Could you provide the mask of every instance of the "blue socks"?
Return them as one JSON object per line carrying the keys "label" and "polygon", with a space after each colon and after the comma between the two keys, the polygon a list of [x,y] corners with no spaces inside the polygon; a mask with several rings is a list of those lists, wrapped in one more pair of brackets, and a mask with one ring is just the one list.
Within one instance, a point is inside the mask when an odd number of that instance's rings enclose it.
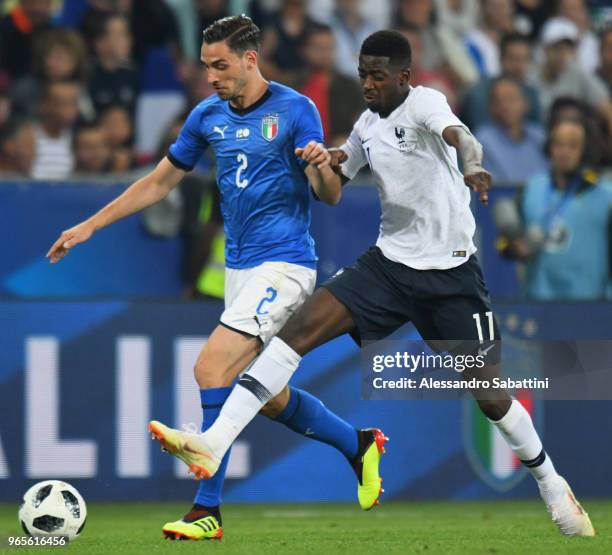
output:
{"label": "blue socks", "polygon": [[312,439],[331,445],[340,451],[351,462],[358,453],[358,437],[357,430],[328,409],[320,400],[305,391],[290,386],[290,396],[287,406],[274,420],[284,424],[292,430]]}
{"label": "blue socks", "polygon": [[[231,447],[224,456],[217,472],[210,480],[201,480],[198,491],[193,503],[207,507],[217,507],[221,502],[221,492],[223,485],[227,466],[231,450]],[[218,416],[225,401],[232,390],[232,387],[201,389],[200,394],[203,412],[203,422],[201,430],[203,432],[211,426]]]}
{"label": "blue socks", "polygon": [[[291,387],[289,401],[286,407],[274,420],[282,423],[292,430],[305,436],[335,447],[351,462],[358,453],[358,435],[356,429],[326,408],[320,400],[305,391]],[[218,470],[212,479],[200,481],[199,488],[193,503],[206,507],[213,508],[221,505],[221,493],[231,448],[225,455]],[[225,401],[232,390],[232,387],[200,389],[203,412],[202,432],[208,429],[217,418]]]}

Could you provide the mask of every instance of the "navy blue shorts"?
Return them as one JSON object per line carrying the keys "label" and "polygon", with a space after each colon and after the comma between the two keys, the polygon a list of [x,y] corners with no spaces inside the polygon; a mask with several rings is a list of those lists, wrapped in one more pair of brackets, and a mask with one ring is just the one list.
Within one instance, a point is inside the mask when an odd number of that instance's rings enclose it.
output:
{"label": "navy blue shorts", "polygon": [[[437,341],[450,342],[466,342],[480,345],[501,339],[497,323],[492,315],[486,314],[492,312],[490,298],[477,257],[473,255],[464,263],[454,268],[445,270],[417,270],[387,259],[378,247],[370,247],[353,265],[342,270],[323,284],[351,313],[356,327],[351,335],[359,343],[383,339],[408,322],[412,322],[423,339],[432,345]],[[493,322],[493,337],[490,337],[490,317]]]}

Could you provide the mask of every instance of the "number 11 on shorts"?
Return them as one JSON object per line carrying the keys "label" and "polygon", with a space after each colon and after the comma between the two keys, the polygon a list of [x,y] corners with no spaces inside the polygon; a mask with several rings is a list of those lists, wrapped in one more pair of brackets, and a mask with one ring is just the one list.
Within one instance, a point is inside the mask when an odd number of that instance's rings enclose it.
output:
{"label": "number 11 on shorts", "polygon": [[[487,311],[485,314],[488,320],[489,336],[491,341],[495,339],[494,334],[494,324],[493,315],[492,311]],[[474,313],[473,318],[476,322],[478,337],[480,343],[484,342],[483,332],[481,322],[480,313]]]}

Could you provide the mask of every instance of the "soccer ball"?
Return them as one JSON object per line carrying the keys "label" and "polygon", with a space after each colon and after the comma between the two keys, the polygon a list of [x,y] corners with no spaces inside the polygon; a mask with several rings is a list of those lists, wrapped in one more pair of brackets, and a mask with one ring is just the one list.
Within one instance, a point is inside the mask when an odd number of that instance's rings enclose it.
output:
{"label": "soccer ball", "polygon": [[36,536],[67,536],[70,541],[74,540],[83,530],[87,514],[86,505],[82,497],[76,489],[68,483],[56,480],[47,480],[34,485],[25,493],[18,514],[21,525],[26,534]]}

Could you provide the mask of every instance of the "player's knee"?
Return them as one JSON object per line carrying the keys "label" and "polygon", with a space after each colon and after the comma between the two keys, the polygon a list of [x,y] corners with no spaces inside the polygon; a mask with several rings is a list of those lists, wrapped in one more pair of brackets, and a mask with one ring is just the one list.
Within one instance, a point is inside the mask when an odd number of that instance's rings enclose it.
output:
{"label": "player's knee", "polygon": [[477,402],[484,415],[491,420],[497,421],[502,419],[508,411],[512,399],[497,399],[493,400],[483,399],[479,399]]}
{"label": "player's knee", "polygon": [[228,377],[222,361],[216,356],[214,352],[208,349],[204,349],[197,361],[194,370],[194,375],[200,389],[204,389],[222,387],[226,387],[232,384],[232,379]]}
{"label": "player's knee", "polygon": [[311,345],[316,335],[318,327],[315,319],[310,316],[297,312],[287,323],[277,336],[282,340],[297,353],[302,356],[311,350]]}

